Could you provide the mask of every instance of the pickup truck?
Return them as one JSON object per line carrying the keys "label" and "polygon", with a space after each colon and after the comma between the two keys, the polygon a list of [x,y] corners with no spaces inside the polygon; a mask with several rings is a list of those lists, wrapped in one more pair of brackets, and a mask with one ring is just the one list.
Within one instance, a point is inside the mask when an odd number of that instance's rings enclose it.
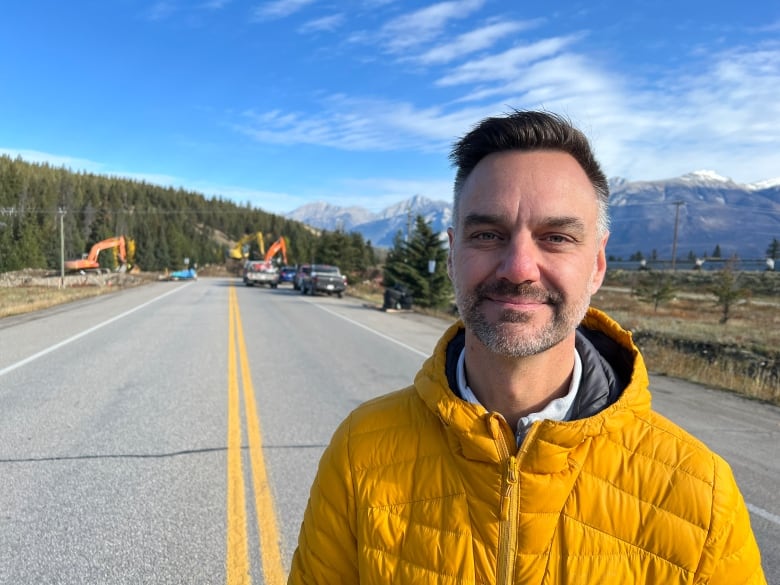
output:
{"label": "pickup truck", "polygon": [[340,299],[346,287],[346,277],[342,275],[338,267],[330,265],[313,264],[309,272],[303,275],[300,283],[300,287],[302,294],[314,295],[319,292],[325,293],[329,295],[336,294]]}
{"label": "pickup truck", "polygon": [[246,286],[252,286],[256,284],[261,285],[267,285],[273,288],[277,288],[279,281],[279,272],[277,268],[269,262],[255,261],[249,261],[244,265],[243,276],[243,281]]}

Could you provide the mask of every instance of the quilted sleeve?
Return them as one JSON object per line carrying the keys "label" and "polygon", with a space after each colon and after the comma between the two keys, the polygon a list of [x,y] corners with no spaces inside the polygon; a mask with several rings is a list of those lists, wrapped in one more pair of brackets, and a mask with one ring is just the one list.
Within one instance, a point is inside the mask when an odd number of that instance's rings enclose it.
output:
{"label": "quilted sleeve", "polygon": [[319,584],[345,584],[358,583],[356,529],[352,480],[348,454],[349,418],[337,430],[321,458],[316,476],[312,486],[288,580],[288,585]]}
{"label": "quilted sleeve", "polygon": [[766,585],[767,582],[762,570],[759,550],[750,523],[749,513],[729,466],[724,460],[716,455],[713,489],[713,505],[711,525],[695,583],[706,583],[710,585]]}

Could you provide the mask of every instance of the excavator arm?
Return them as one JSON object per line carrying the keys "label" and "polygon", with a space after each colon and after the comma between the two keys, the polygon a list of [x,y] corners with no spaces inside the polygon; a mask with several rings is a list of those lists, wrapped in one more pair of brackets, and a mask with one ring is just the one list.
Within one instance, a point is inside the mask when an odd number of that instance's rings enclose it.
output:
{"label": "excavator arm", "polygon": [[259,231],[253,234],[246,234],[240,238],[236,244],[228,251],[228,256],[233,259],[238,260],[245,260],[249,258],[248,245],[253,239],[256,241],[261,254],[265,255],[265,245],[263,233]]}
{"label": "excavator arm", "polygon": [[94,244],[85,258],[66,261],[64,265],[65,270],[69,271],[90,270],[97,270],[101,268],[98,259],[100,252],[109,249],[117,249],[118,256],[123,266],[127,264],[127,260],[126,241],[124,236],[117,236],[100,241]]}
{"label": "excavator arm", "polygon": [[287,257],[286,243],[283,236],[270,245],[265,255],[264,260],[266,262],[270,262],[276,254],[281,252],[284,264],[288,264]]}
{"label": "excavator arm", "polygon": [[118,255],[122,263],[126,263],[126,244],[124,236],[119,236],[117,237],[109,238],[93,245],[88,255],[88,260],[97,263],[99,253],[104,250],[108,249],[117,248],[118,250]]}

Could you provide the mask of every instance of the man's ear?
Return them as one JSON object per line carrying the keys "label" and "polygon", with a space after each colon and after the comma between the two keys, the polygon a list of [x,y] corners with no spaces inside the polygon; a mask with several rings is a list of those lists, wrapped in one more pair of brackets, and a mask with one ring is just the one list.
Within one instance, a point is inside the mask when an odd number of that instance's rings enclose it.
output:
{"label": "man's ear", "polygon": [[454,230],[451,226],[447,230],[448,239],[449,247],[447,259],[447,272],[450,279],[452,280],[453,276],[452,271],[453,260],[452,260],[454,244]]}
{"label": "man's ear", "polygon": [[606,247],[609,236],[609,231],[603,237],[598,246],[591,286],[591,294],[595,294],[601,286],[604,280],[607,266],[606,259]]}

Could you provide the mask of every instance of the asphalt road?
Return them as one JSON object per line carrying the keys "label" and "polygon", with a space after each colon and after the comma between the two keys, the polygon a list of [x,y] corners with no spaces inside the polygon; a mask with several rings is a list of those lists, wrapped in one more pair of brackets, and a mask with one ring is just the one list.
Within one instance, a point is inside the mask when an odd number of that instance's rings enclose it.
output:
{"label": "asphalt road", "polygon": [[[253,583],[282,584],[294,549],[300,522],[318,459],[339,421],[360,402],[409,383],[446,325],[435,319],[407,313],[384,314],[350,298],[305,297],[288,289],[247,288],[232,279],[202,279],[196,282],[158,283],[25,316],[0,319],[0,584],[192,584],[237,583],[247,574]],[[780,467],[776,456],[780,435],[780,409],[675,380],[653,376],[654,400],[658,409],[708,443],[731,463],[749,506],[769,583],[780,584]]]}

